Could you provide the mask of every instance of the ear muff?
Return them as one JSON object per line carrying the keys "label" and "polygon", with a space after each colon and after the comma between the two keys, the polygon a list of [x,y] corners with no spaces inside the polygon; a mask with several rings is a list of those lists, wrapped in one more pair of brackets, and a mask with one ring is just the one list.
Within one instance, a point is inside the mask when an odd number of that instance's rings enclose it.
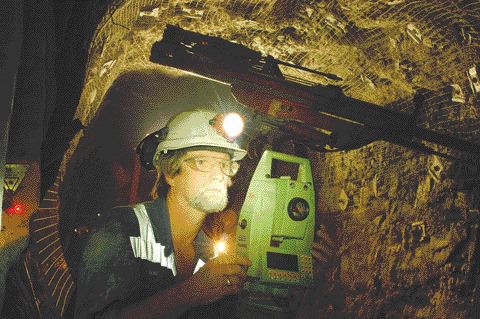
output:
{"label": "ear muff", "polygon": [[148,135],[143,139],[139,143],[136,148],[136,152],[139,156],[141,165],[148,170],[154,170],[155,168],[154,163],[153,163],[158,144],[164,139],[168,131],[168,127],[165,127]]}

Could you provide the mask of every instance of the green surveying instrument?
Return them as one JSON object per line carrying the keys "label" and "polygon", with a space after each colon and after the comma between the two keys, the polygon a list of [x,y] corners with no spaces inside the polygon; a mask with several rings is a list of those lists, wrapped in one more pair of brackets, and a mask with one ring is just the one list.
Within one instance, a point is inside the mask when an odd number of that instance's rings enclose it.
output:
{"label": "green surveying instrument", "polygon": [[[311,285],[313,281],[313,275],[311,251],[314,234],[315,212],[315,196],[310,163],[308,159],[267,150],[263,154],[258,164],[251,181],[240,214],[236,234],[236,253],[248,257],[252,263],[247,272],[249,279],[244,288],[246,297],[242,311],[249,307],[249,318],[262,318],[259,314],[269,312],[268,318],[288,318],[288,314],[292,309],[291,291],[305,288]],[[274,170],[282,165],[289,168],[292,174],[286,175],[278,175]],[[244,312],[243,317],[248,316]]]}

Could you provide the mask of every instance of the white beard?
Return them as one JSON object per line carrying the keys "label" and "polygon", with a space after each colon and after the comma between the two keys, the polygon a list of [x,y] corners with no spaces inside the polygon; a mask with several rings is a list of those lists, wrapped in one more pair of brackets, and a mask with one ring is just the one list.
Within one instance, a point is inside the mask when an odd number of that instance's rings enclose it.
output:
{"label": "white beard", "polygon": [[191,198],[189,202],[191,207],[195,208],[206,213],[213,213],[221,211],[225,209],[228,203],[227,187],[220,189],[214,188],[216,189],[211,188],[201,189]]}

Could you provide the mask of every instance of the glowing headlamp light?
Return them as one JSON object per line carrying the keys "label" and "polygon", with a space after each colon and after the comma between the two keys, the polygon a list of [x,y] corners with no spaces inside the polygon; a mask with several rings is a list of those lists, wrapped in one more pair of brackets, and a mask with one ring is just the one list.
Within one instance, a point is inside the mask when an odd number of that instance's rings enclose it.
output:
{"label": "glowing headlamp light", "polygon": [[216,129],[217,133],[224,137],[231,142],[237,138],[242,132],[244,128],[244,118],[237,113],[232,112],[232,113],[221,114],[217,114],[214,119],[210,120],[210,124]]}
{"label": "glowing headlamp light", "polygon": [[224,117],[222,125],[223,129],[228,136],[234,138],[238,137],[242,132],[244,127],[244,122],[242,118],[239,114],[235,113],[229,113]]}

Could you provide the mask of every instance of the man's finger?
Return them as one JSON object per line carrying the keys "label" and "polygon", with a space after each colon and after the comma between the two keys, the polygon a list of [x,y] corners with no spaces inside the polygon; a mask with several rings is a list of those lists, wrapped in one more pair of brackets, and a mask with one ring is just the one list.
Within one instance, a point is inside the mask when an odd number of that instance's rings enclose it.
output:
{"label": "man's finger", "polygon": [[323,242],[331,246],[334,246],[335,244],[333,240],[323,226],[320,229],[316,231],[316,235],[317,239],[316,241],[321,242]]}
{"label": "man's finger", "polygon": [[314,251],[327,255],[332,255],[334,254],[334,250],[332,247],[328,247],[318,243],[313,242],[312,245],[312,251]]}
{"label": "man's finger", "polygon": [[235,264],[243,266],[249,266],[251,265],[251,261],[247,258],[243,256],[235,255],[221,255],[214,259],[213,260],[214,262],[220,264]]}
{"label": "man's finger", "polygon": [[241,289],[243,286],[246,280],[237,276],[225,276],[226,280],[225,279],[225,284],[228,286],[232,286],[230,285],[236,286],[237,289]]}
{"label": "man's finger", "polygon": [[325,263],[326,262],[328,258],[323,254],[321,254],[315,251],[312,251],[312,257],[316,260],[321,263]]}
{"label": "man's finger", "polygon": [[237,265],[225,264],[226,265],[221,265],[220,272],[223,275],[234,275],[244,272],[241,266]]}
{"label": "man's finger", "polygon": [[241,289],[243,287],[236,285],[238,284],[232,284],[229,286],[225,286],[225,295],[229,295],[238,293]]}

